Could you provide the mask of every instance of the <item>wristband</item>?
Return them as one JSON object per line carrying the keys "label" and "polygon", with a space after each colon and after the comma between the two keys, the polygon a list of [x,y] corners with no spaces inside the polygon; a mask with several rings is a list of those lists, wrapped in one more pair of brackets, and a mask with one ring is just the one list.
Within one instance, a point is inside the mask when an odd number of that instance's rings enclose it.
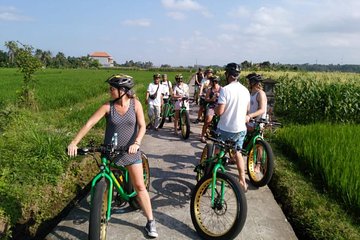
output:
{"label": "wristband", "polygon": [[135,141],[134,144],[140,146],[140,143],[137,141]]}

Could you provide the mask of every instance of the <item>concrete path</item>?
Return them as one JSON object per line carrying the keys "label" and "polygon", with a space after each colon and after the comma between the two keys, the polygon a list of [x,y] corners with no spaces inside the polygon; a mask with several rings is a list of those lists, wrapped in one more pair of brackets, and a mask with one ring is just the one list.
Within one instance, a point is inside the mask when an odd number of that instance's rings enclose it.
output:
{"label": "concrete path", "polygon": [[[204,144],[199,141],[199,133],[203,124],[191,124],[191,131],[190,138],[185,141],[173,134],[173,123],[167,123],[157,132],[148,130],[143,140],[142,150],[148,155],[151,172],[151,178],[150,195],[159,235],[159,239],[171,239],[175,240],[186,239],[200,239],[193,226],[190,214],[190,193],[196,184],[194,166],[198,163]],[[268,186],[257,189],[248,181],[249,189],[246,195],[248,207],[247,219],[243,229],[236,239],[259,240],[288,240],[297,238],[281,209],[277,204]],[[109,224],[107,240],[121,239],[149,239],[144,230],[146,219],[140,210],[134,211],[127,205],[120,208],[115,208]],[[81,239],[87,239],[89,211],[89,196],[86,196],[69,214],[45,239],[50,240]],[[197,111],[197,106],[191,105],[190,116],[192,121],[196,119]],[[231,174],[237,175],[236,166],[231,165]],[[192,81],[189,85],[192,92]]]}

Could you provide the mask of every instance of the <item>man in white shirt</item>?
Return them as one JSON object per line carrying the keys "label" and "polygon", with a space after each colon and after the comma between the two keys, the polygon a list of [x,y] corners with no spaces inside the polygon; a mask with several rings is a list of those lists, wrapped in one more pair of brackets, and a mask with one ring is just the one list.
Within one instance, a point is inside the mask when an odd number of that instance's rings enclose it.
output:
{"label": "man in white shirt", "polygon": [[218,100],[218,105],[215,109],[215,113],[221,117],[217,126],[218,131],[222,140],[226,140],[230,139],[236,142],[238,150],[235,155],[236,163],[238,169],[240,184],[246,192],[247,190],[247,186],[245,178],[245,174],[244,161],[240,151],[242,147],[245,135],[247,130],[246,125],[246,115],[249,109],[250,103],[250,95],[248,89],[239,82],[238,81],[241,69],[239,65],[235,63],[228,63],[225,68],[225,74],[227,85],[221,88]]}
{"label": "man in white shirt", "polygon": [[148,126],[148,128],[152,128],[157,131],[160,121],[160,114],[163,94],[162,96],[163,89],[161,84],[160,83],[161,74],[154,74],[153,77],[153,83],[150,83],[147,89],[146,98],[146,103],[148,106],[148,115],[150,122]]}

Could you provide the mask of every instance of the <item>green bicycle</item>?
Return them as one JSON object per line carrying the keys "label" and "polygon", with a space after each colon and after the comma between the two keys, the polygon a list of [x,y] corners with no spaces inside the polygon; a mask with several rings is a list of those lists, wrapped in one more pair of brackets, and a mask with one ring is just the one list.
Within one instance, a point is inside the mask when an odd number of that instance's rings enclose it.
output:
{"label": "green bicycle", "polygon": [[[198,234],[205,239],[233,239],[240,233],[245,223],[247,214],[247,204],[244,190],[240,186],[239,182],[230,175],[226,173],[225,167],[228,163],[229,159],[226,155],[227,152],[235,148],[235,142],[231,141],[224,141],[214,138],[210,138],[215,143],[206,145],[207,158],[195,167],[196,177],[198,182],[192,192],[190,208],[192,222]],[[215,149],[219,149],[219,153],[215,154]]]}
{"label": "green bicycle", "polygon": [[[254,131],[252,132],[248,132],[245,137],[243,147],[241,150],[242,155],[247,156],[247,171],[250,181],[253,185],[257,187],[261,187],[267,185],[270,181],[272,177],[274,169],[274,155],[271,147],[264,137],[264,131],[270,128],[281,125],[280,123],[276,122],[269,121],[265,119],[252,119],[251,122],[255,124]],[[213,120],[206,134],[206,138],[210,138],[214,137],[215,132],[219,118],[214,116]],[[207,146],[204,147],[200,160],[200,163],[207,159]],[[233,158],[234,151],[230,149],[229,154],[230,158]]]}
{"label": "green bicycle", "polygon": [[171,120],[175,115],[174,105],[174,101],[171,99],[170,98],[167,102],[162,105],[161,116],[161,120],[159,125],[158,128],[162,128],[167,118],[171,121]]}
{"label": "green bicycle", "polygon": [[[180,110],[179,114],[178,127],[179,125],[181,131],[181,135],[183,139],[188,139],[190,134],[190,120],[189,113],[186,108],[185,101],[189,100],[189,98],[188,97],[184,97],[180,100],[182,101]],[[163,107],[161,115],[161,121],[158,128],[162,128],[165,122],[166,118],[171,118],[175,116],[175,109],[174,102],[172,101],[168,101],[167,103],[163,104]]]}
{"label": "green bicycle", "polygon": [[270,181],[272,177],[274,169],[274,155],[271,147],[264,137],[264,129],[268,128],[272,126],[280,125],[280,123],[275,122],[271,122],[265,119],[254,119],[250,121],[255,123],[254,131],[247,133],[247,134],[244,140],[243,149],[241,150],[242,154],[247,156],[247,170],[250,181],[253,185],[257,187],[261,187],[267,185]]}
{"label": "green bicycle", "polygon": [[[140,205],[136,197],[137,194],[132,185],[128,171],[125,167],[114,164],[113,160],[115,156],[127,150],[122,148],[116,149],[112,143],[108,145],[102,145],[98,147],[90,146],[86,148],[78,149],[78,154],[80,155],[91,154],[97,162],[100,171],[93,179],[91,183],[91,198],[90,207],[89,230],[89,240],[105,240],[107,233],[107,226],[111,216],[112,206],[114,202],[129,202],[130,206],[135,209],[139,209]],[[146,188],[149,189],[150,181],[150,170],[147,156],[142,152],[141,152],[144,180]],[[101,153],[101,160],[100,163],[95,153]]]}

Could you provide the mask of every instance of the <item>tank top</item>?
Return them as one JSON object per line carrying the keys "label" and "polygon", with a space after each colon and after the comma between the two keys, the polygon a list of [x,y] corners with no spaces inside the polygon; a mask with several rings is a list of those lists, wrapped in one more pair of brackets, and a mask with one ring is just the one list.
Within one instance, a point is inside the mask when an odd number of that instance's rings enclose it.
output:
{"label": "tank top", "polygon": [[[256,93],[252,95],[251,93],[250,98],[250,113],[256,112],[259,108],[259,103],[258,105],[257,97],[259,93],[260,92],[256,92]],[[256,119],[264,118],[265,120],[267,111],[267,106],[265,106],[265,112],[261,115],[256,117]]]}
{"label": "tank top", "polygon": [[[123,114],[125,115],[120,115],[115,108],[114,101],[110,101],[110,112],[106,116],[106,126],[104,144],[111,144],[112,138],[115,132],[118,134],[118,148],[123,147],[127,148],[134,143],[137,135],[138,130],[136,118],[135,107],[135,100],[130,98],[130,104],[128,110]],[[128,154],[128,152],[124,152],[116,156],[114,160],[114,164],[125,166],[130,165],[141,159],[141,154],[140,149],[137,153],[133,154]]]}

